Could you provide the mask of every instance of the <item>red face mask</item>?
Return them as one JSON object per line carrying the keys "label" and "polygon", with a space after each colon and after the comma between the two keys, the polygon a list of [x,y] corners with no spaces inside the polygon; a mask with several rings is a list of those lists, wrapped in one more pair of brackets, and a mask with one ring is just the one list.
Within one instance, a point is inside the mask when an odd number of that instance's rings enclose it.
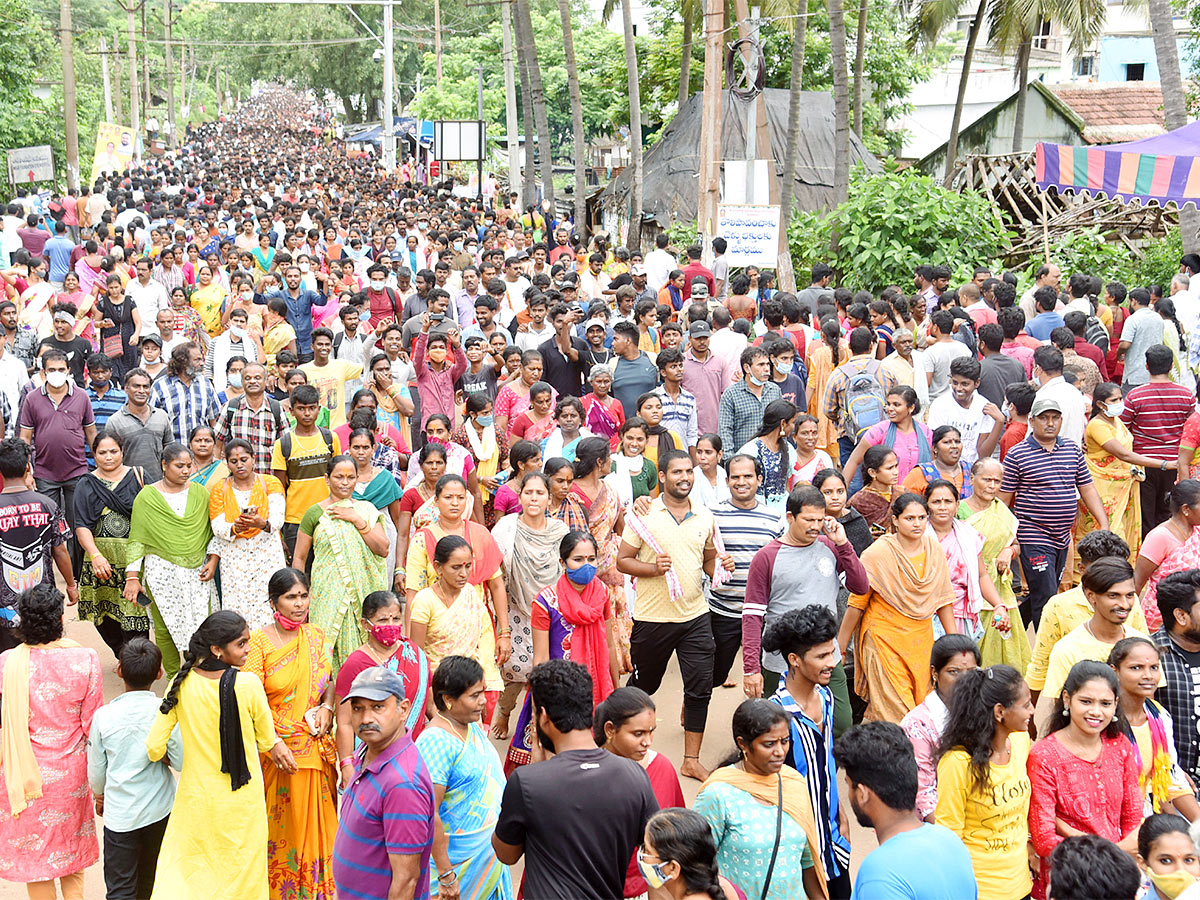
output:
{"label": "red face mask", "polygon": [[382,644],[386,646],[392,646],[400,642],[404,638],[402,625],[396,624],[384,624],[382,625],[372,625],[371,630],[376,639]]}
{"label": "red face mask", "polygon": [[287,631],[294,631],[300,628],[303,623],[291,619],[282,615],[278,612],[274,612],[274,617],[279,627]]}

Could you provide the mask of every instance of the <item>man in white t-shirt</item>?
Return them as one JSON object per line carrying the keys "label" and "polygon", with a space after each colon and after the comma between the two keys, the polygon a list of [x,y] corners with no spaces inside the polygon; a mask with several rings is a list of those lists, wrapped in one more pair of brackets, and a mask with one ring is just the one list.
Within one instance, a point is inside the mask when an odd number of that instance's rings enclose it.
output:
{"label": "man in white t-shirt", "polygon": [[152,278],[151,261],[147,258],[140,258],[136,264],[137,277],[129,282],[126,288],[126,296],[132,299],[141,317],[141,335],[158,334],[156,322],[159,311],[167,309],[169,305],[169,298],[162,283]]}
{"label": "man in white t-shirt", "polygon": [[924,352],[924,361],[928,390],[928,397],[931,402],[948,393],[951,362],[956,358],[971,356],[971,351],[966,345],[953,339],[954,318],[948,310],[937,310],[929,316],[929,326],[928,339]]}
{"label": "man in white t-shirt", "polygon": [[933,401],[929,407],[928,424],[932,430],[944,425],[952,426],[959,431],[962,442],[962,461],[970,466],[979,458],[992,456],[1005,428],[1005,418],[998,407],[977,392],[981,374],[981,363],[972,356],[960,356],[950,362],[949,391]]}

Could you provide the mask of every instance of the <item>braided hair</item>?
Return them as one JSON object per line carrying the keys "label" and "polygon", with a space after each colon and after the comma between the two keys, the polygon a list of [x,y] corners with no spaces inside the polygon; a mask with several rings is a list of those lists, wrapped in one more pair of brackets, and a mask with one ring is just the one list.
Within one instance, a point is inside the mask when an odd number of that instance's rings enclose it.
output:
{"label": "braided hair", "polygon": [[221,647],[236,640],[247,630],[247,623],[241,615],[231,610],[221,610],[210,615],[204,620],[190,639],[183,663],[178,673],[172,681],[160,707],[160,712],[168,715],[177,704],[180,687],[190,671],[200,663],[213,658],[211,647],[216,646]]}

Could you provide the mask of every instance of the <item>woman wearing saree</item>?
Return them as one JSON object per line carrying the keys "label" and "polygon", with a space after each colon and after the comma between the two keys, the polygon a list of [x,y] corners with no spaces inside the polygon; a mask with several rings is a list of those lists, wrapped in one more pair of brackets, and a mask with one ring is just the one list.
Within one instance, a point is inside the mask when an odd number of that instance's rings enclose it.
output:
{"label": "woman wearing saree", "polygon": [[213,536],[207,551],[220,560],[222,608],[237,611],[254,631],[272,622],[273,610],[266,600],[270,575],[285,566],[284,552],[279,533],[284,521],[285,497],[281,483],[273,475],[260,475],[255,470],[255,459],[251,445],[243,439],[233,439],[225,445],[226,462],[231,472],[230,476],[212,485],[208,507]]}
{"label": "woman wearing saree", "polygon": [[934,639],[931,619],[936,613],[946,634],[957,633],[953,610],[955,598],[944,553],[936,538],[927,532],[928,509],[924,498],[907,492],[894,501],[892,509],[896,532],[877,539],[861,556],[873,590],[867,595],[852,594],[837,639],[843,655],[852,636],[855,640],[855,692],[868,703],[864,719],[898,722],[924,699],[929,687],[928,661]]}
{"label": "woman wearing saree", "polygon": [[[331,670],[330,647],[323,632],[307,622],[310,601],[307,577],[295,569],[281,568],[270,576],[267,592],[272,613],[272,623],[250,634],[247,660],[241,670],[256,675],[263,683],[276,735],[286,743],[294,758],[297,770],[289,774],[271,764],[265,753],[261,759],[267,810],[267,876],[272,900],[336,900],[332,869],[333,842],[337,827],[335,753],[332,731],[334,719],[334,683]],[[312,727],[305,719],[311,709]]]}
{"label": "woman wearing saree", "polygon": [[193,470],[190,480],[207,488],[228,477],[230,473],[224,459],[215,455],[216,443],[213,430],[210,426],[204,424],[194,427],[189,436],[189,448],[193,457]]}
{"label": "woman wearing saree", "polygon": [[624,576],[616,569],[616,560],[623,523],[624,510],[615,491],[603,480],[611,467],[611,451],[608,440],[595,435],[580,442],[575,463],[575,478],[571,486],[571,494],[579,499],[587,513],[588,529],[597,542],[597,577],[607,588],[612,609],[620,672],[625,673],[631,671],[629,644],[632,622],[626,599]]}
{"label": "woman wearing saree", "polygon": [[359,428],[351,431],[348,440],[348,453],[355,461],[357,472],[357,480],[354,490],[354,498],[368,502],[378,510],[385,513],[383,524],[388,541],[387,570],[389,581],[394,581],[394,570],[401,565],[397,552],[397,540],[400,503],[403,491],[396,479],[390,471],[374,467],[372,463],[376,446],[374,429]]}
{"label": "woman wearing saree", "polygon": [[465,900],[510,900],[515,896],[509,869],[498,861],[490,840],[499,814],[505,779],[498,758],[480,723],[486,711],[486,685],[483,667],[472,658],[451,655],[442,661],[433,677],[432,693],[436,714],[417,740],[417,747],[429,771],[437,807],[432,858],[439,880],[453,869],[459,897]]}
{"label": "woman wearing saree", "polygon": [[214,581],[217,559],[205,553],[212,535],[208,512],[210,495],[202,485],[189,481],[192,465],[191,452],[181,444],[169,443],[161,454],[163,479],[141,489],[133,503],[126,564],[124,598],[129,603],[138,602],[140,593],[150,600],[155,642],[163,653],[163,666],[168,678],[180,671],[180,648],[187,648],[193,634],[217,604]]}
{"label": "woman wearing saree", "polygon": [[[1160,462],[1133,452],[1132,435],[1120,417],[1124,409],[1122,389],[1119,385],[1105,382],[1099,385],[1093,395],[1092,416],[1085,430],[1085,459],[1108,518],[1110,530],[1125,539],[1134,558],[1141,544],[1140,479],[1133,469],[1157,468]],[[1074,534],[1076,542],[1097,528],[1097,524],[1087,509],[1082,509]],[[1170,462],[1167,467],[1174,470],[1176,463]],[[1082,574],[1078,569],[1079,563],[1076,555],[1077,576]]]}
{"label": "woman wearing saree", "polygon": [[495,428],[493,416],[494,404],[485,394],[470,394],[465,402],[465,418],[461,425],[452,430],[450,437],[451,442],[466,449],[474,462],[477,481],[483,506],[483,524],[489,529],[495,524],[496,516],[494,505],[495,492],[499,486],[496,476],[501,470],[508,455],[508,442]]}
{"label": "woman wearing saree", "polygon": [[493,724],[492,735],[498,739],[507,739],[509,719],[521,689],[533,664],[533,643],[530,617],[533,602],[539,592],[555,583],[559,577],[558,546],[569,530],[564,522],[546,517],[550,493],[549,479],[539,471],[525,474],[519,485],[518,495],[522,512],[506,516],[497,523],[493,535],[503,555],[509,620],[512,636],[512,652],[504,669],[505,685],[498,712]]}
{"label": "woman wearing saree", "polygon": [[485,598],[490,600],[501,628],[507,627],[507,605],[500,550],[490,532],[480,524],[465,518],[468,496],[465,481],[458,475],[443,475],[435,485],[434,500],[437,511],[437,519],[415,533],[410,541],[405,566],[406,595],[410,605],[418,592],[432,585],[438,578],[433,562],[435,548],[440,539],[449,535],[461,536],[471,545],[474,555],[468,581],[477,587]]}
{"label": "woman wearing saree", "polygon": [[[396,555],[398,560],[407,560],[409,545],[413,534],[437,520],[438,512],[435,502],[436,485],[446,472],[446,449],[439,444],[426,444],[416,456],[420,468],[421,478],[417,479],[410,477],[407,488],[402,495],[397,523],[397,540]],[[397,570],[396,582],[401,590],[405,589],[406,575],[405,566]]]}
{"label": "woman wearing saree", "polygon": [[357,467],[352,457],[341,455],[330,460],[327,480],[330,496],[310,507],[300,523],[292,567],[304,570],[312,553],[311,622],[324,632],[332,649],[335,672],[348,655],[363,644],[364,634],[360,625],[362,601],[367,594],[387,587],[386,558],[388,543],[382,522],[384,514],[368,502],[354,499],[353,492],[357,482]]}
{"label": "woman wearing saree", "polygon": [[581,401],[585,407],[584,426],[592,435],[604,437],[609,441],[611,451],[616,451],[620,444],[620,429],[626,419],[622,405],[611,394],[613,371],[610,365],[594,365],[591,370],[588,379],[592,389],[591,393],[585,394]]}
{"label": "woman wearing saree", "polygon": [[589,530],[586,510],[578,497],[572,495],[571,490],[574,478],[573,463],[562,457],[547,459],[543,471],[550,483],[550,503],[546,514],[551,518],[557,519],[565,523],[570,531],[586,532]]}
{"label": "woman wearing saree", "polygon": [[[452,423],[449,416],[439,413],[429,415],[424,428],[426,445],[437,445],[445,450],[445,474],[454,474],[463,478],[467,485],[470,498],[466,516],[481,523],[480,509],[482,505],[473,457],[466,448],[450,440]],[[408,481],[415,481],[419,473],[419,460],[415,457],[409,457]]]}
{"label": "woman wearing saree", "polygon": [[264,232],[259,235],[258,246],[251,251],[251,257],[253,261],[253,268],[251,273],[256,289],[260,285],[264,277],[273,271],[276,253],[275,248],[271,246],[271,232]]}
{"label": "woman wearing saree", "polygon": [[539,351],[531,350],[522,354],[520,376],[501,387],[495,401],[495,424],[498,433],[504,434],[511,441],[510,432],[513,421],[529,409],[532,401],[531,390],[532,386],[540,382],[543,370],[543,360]]}
{"label": "woman wearing saree", "polygon": [[839,458],[837,428],[825,414],[824,405],[825,390],[834,368],[849,358],[848,344],[841,338],[841,328],[835,316],[828,316],[820,328],[822,342],[809,341],[806,362],[809,374],[807,385],[808,413],[818,419],[818,434],[816,447],[822,449],[833,458]]}
{"label": "woman wearing saree", "polygon": [[93,622],[97,631],[117,657],[127,641],[134,637],[147,637],[151,621],[147,611],[136,603],[127,602],[122,594],[125,580],[125,564],[133,503],[144,484],[142,471],[124,465],[120,438],[102,431],[92,443],[96,469],[79,479],[74,496],[76,537],[85,554],[79,581],[78,615],[81,620]]}
{"label": "woman wearing saree", "polygon": [[510,418],[506,432],[506,437],[510,444],[523,439],[536,443],[541,447],[557,425],[552,411],[554,394],[550,385],[544,382],[537,381],[528,390],[529,405],[525,411]]}
{"label": "woman wearing saree", "polygon": [[212,271],[208,264],[201,264],[197,271],[197,286],[193,291],[189,299],[192,308],[199,313],[203,326],[209,337],[214,338],[221,334],[223,330],[222,318],[225,306],[228,300],[228,292],[220,282],[214,279]]}
{"label": "woman wearing saree", "polygon": [[[620,682],[612,609],[605,585],[596,578],[597,546],[595,539],[586,531],[571,531],[560,542],[558,555],[562,565],[562,573],[555,584],[539,592],[531,607],[531,622],[534,666],[551,659],[565,659],[584,665],[591,676],[593,687],[593,708],[603,702]],[[504,768],[507,775],[515,768],[545,757],[536,739],[530,696],[527,692],[510,744]]]}

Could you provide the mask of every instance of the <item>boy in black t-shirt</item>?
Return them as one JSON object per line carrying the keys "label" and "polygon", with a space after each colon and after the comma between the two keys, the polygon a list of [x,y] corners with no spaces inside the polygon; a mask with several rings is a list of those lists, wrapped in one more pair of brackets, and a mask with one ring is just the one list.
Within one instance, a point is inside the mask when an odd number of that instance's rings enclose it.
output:
{"label": "boy in black t-shirt", "polygon": [[56,349],[62,351],[66,356],[73,379],[81,387],[85,386],[85,369],[87,360],[93,351],[89,342],[75,335],[76,315],[77,307],[70,303],[59,303],[52,306],[54,335],[42,340],[37,351],[39,356],[47,349]]}

